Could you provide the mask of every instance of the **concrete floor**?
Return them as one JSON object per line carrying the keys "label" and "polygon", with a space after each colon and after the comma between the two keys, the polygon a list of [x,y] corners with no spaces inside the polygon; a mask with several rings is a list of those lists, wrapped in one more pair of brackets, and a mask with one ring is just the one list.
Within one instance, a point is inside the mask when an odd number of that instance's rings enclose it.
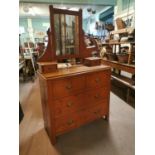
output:
{"label": "concrete floor", "polygon": [[40,94],[38,78],[33,82],[20,83],[20,90],[19,94],[20,100],[25,116],[20,125],[20,137],[19,141],[20,145],[19,149],[20,155],[59,155],[57,154],[64,155],[134,155],[135,149],[135,111],[132,107],[116,96],[111,92],[110,99],[110,118],[109,122],[102,119],[93,122],[89,124],[83,126],[68,133],[62,135],[57,138],[57,142],[55,146],[51,144],[47,135],[44,129],[42,115],[40,99]]}

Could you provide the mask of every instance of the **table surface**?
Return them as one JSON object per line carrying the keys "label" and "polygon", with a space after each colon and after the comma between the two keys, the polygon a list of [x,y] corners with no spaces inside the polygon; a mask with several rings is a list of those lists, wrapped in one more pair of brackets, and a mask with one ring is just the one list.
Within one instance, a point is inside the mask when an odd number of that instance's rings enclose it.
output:
{"label": "table surface", "polygon": [[45,79],[53,79],[62,77],[71,76],[79,74],[87,73],[90,72],[90,73],[92,72],[104,70],[109,70],[110,68],[110,67],[105,65],[95,66],[89,67],[82,65],[76,65],[68,68],[58,69],[56,71],[49,73],[42,74],[38,72],[38,74],[42,76]]}

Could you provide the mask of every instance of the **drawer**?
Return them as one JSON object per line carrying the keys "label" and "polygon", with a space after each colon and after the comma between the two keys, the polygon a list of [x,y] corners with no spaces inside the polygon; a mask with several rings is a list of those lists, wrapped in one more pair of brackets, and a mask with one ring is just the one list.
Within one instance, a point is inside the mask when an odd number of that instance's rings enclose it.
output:
{"label": "drawer", "polygon": [[51,65],[47,66],[44,66],[43,69],[43,73],[49,73],[54,71],[57,70],[57,65]]}
{"label": "drawer", "polygon": [[96,105],[92,108],[88,109],[89,114],[88,117],[89,120],[93,120],[99,118],[100,118],[108,113],[108,108],[106,104],[101,103],[101,104]]}
{"label": "drawer", "polygon": [[108,70],[109,71],[96,72],[89,74],[86,76],[86,88],[91,89],[93,88],[106,87],[110,84],[110,71]]}
{"label": "drawer", "polygon": [[83,91],[84,88],[85,90],[85,76],[75,76],[77,77],[67,78],[54,80],[52,83],[53,89],[53,97],[54,99],[58,99],[66,96],[74,95],[76,93]]}
{"label": "drawer", "polygon": [[81,125],[94,120],[97,119],[98,119],[107,114],[108,114],[108,106],[107,108],[106,104],[100,103],[92,107],[87,109],[80,112],[79,113],[80,118],[79,125]]}
{"label": "drawer", "polygon": [[55,119],[55,129],[57,134],[70,130],[77,127],[78,125],[78,119],[77,115],[72,115],[74,114],[63,117]]}
{"label": "drawer", "polygon": [[86,106],[85,103],[85,94],[77,94],[79,95],[75,95],[67,97],[66,97],[62,99],[54,101],[54,114],[55,118],[57,118],[70,113],[77,111]]}
{"label": "drawer", "polygon": [[91,91],[88,91],[86,94],[86,103],[89,104],[93,104],[103,101],[104,103],[105,99],[107,101],[109,97],[109,90],[105,88],[101,88],[99,89],[95,89]]}

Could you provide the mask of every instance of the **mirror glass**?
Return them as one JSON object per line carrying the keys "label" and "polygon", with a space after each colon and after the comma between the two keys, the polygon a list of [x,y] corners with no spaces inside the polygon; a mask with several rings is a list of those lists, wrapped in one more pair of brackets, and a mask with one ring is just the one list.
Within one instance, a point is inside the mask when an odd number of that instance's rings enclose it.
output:
{"label": "mirror glass", "polygon": [[54,14],[54,26],[55,30],[56,46],[56,54],[57,56],[64,55],[71,55],[78,54],[79,52],[79,31],[78,20],[78,16],[69,15],[63,14]]}

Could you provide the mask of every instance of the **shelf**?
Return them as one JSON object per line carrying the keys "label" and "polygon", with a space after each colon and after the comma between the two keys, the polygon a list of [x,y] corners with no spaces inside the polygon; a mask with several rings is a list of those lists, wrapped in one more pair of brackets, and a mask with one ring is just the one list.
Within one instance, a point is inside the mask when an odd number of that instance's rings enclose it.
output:
{"label": "shelf", "polygon": [[135,44],[135,42],[111,42],[107,43],[102,43],[102,46],[111,45],[115,45],[128,44]]}
{"label": "shelf", "polygon": [[118,30],[111,31],[110,34],[119,34],[128,33],[134,30],[136,28],[129,27],[131,28],[126,28]]}
{"label": "shelf", "polygon": [[130,64],[120,63],[116,61],[114,61],[106,60],[102,59],[102,64],[110,66],[110,67],[125,71],[132,74],[135,74],[135,66]]}
{"label": "shelf", "polygon": [[133,89],[135,89],[134,83],[135,83],[132,79],[121,75],[115,74],[117,73],[112,73],[111,77],[113,78],[111,79],[114,79],[120,82],[129,87]]}

